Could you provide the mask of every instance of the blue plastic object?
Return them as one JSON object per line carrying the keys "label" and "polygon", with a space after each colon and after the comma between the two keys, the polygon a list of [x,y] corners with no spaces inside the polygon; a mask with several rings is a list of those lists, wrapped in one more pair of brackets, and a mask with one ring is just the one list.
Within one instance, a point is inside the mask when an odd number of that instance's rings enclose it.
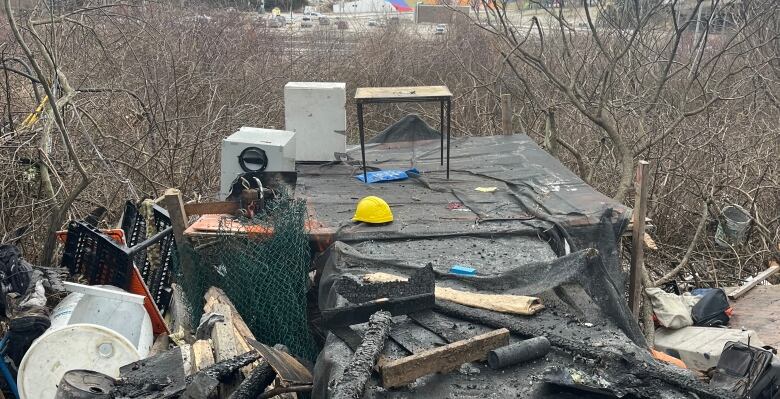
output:
{"label": "blue plastic object", "polygon": [[[368,183],[384,182],[403,180],[409,178],[408,173],[419,174],[419,171],[415,168],[404,171],[400,170],[383,170],[367,172]],[[362,173],[354,177],[361,181],[364,181],[364,177]]]}
{"label": "blue plastic object", "polygon": [[7,384],[16,399],[19,399],[19,395],[17,386],[13,377],[5,361],[5,352],[8,336],[6,335],[0,341],[0,372],[6,381]]}
{"label": "blue plastic object", "polygon": [[454,274],[465,275],[475,275],[476,273],[476,269],[463,265],[456,265],[458,264],[451,266],[450,273]]}
{"label": "blue plastic object", "polygon": [[714,290],[718,290],[715,288],[696,288],[691,291],[692,296],[703,296]]}

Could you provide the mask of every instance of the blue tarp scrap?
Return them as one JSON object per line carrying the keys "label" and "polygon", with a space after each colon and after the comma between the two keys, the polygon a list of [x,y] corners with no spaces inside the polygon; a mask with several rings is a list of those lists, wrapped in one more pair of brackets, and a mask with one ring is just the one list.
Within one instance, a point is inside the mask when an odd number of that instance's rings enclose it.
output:
{"label": "blue tarp scrap", "polygon": [[[367,172],[368,183],[385,182],[403,180],[407,179],[409,177],[408,174],[415,174],[419,175],[421,173],[415,168],[413,168],[405,171],[401,170],[382,170]],[[359,174],[354,177],[363,182],[365,181],[363,173]]]}

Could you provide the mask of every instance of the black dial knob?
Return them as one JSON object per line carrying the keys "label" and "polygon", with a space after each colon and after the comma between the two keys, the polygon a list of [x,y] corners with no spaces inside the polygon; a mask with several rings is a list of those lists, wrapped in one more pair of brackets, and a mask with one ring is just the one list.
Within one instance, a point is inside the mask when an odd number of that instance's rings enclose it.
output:
{"label": "black dial knob", "polygon": [[268,164],[268,158],[264,150],[256,147],[246,147],[240,154],[238,158],[240,167],[246,172],[257,172],[265,170]]}

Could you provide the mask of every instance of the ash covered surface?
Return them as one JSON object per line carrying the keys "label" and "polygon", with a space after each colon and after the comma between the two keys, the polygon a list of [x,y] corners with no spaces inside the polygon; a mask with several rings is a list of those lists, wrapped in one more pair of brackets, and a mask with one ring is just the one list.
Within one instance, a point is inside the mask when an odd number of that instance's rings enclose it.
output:
{"label": "ash covered surface", "polygon": [[[436,285],[468,292],[540,296],[546,308],[534,316],[514,316],[439,302],[434,310],[393,318],[393,327],[381,357],[395,359],[502,327],[511,329],[513,340],[540,335],[548,336],[554,348],[545,358],[494,372],[483,363],[470,363],[453,372],[426,376],[401,389],[384,390],[376,375],[369,379],[364,398],[401,398],[510,397],[529,398],[604,397],[574,392],[542,381],[552,367],[598,377],[620,389],[615,392],[650,398],[690,397],[688,391],[698,392],[699,397],[723,397],[707,390],[683,372],[666,368],[651,360],[638,327],[628,311],[624,297],[624,274],[620,268],[618,244],[630,210],[594,190],[524,135],[507,136],[459,138],[453,141],[450,180],[445,180],[438,140],[415,143],[416,160],[402,143],[381,143],[367,146],[366,158],[369,166],[390,169],[419,168],[421,175],[399,182],[365,185],[353,177],[362,170],[358,162],[299,166],[296,194],[306,198],[311,217],[311,237],[324,252],[317,257],[319,307],[327,310],[346,302],[332,287],[339,277],[382,272],[408,277],[419,268],[431,263],[437,276]],[[324,347],[315,365],[313,397],[326,397],[352,357],[352,350],[335,334],[326,334]],[[377,226],[349,222],[357,200],[368,195],[376,195],[388,201],[396,218],[393,223]],[[477,276],[454,276],[446,273],[455,263],[476,268]],[[497,187],[493,192],[476,191],[477,187]],[[352,326],[360,336],[365,325]]]}

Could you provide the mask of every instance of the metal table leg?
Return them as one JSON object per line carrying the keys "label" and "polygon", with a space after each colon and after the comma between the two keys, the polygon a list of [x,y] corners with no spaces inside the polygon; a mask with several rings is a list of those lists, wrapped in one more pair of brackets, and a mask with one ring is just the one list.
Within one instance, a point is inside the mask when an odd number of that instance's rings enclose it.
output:
{"label": "metal table leg", "polygon": [[364,177],[364,183],[368,184],[367,174],[367,170],[365,152],[365,143],[363,115],[363,103],[357,103],[357,111],[358,123],[360,142],[361,148],[362,162]]}
{"label": "metal table leg", "polygon": [[451,123],[451,100],[448,98],[446,102],[447,108],[446,106],[447,128],[447,154],[446,177],[449,181],[450,163],[450,145]]}
{"label": "metal table leg", "polygon": [[441,161],[441,165],[445,164],[444,163],[444,105],[445,107],[444,101],[440,101],[440,134],[441,136],[440,140],[441,156],[440,155]]}

